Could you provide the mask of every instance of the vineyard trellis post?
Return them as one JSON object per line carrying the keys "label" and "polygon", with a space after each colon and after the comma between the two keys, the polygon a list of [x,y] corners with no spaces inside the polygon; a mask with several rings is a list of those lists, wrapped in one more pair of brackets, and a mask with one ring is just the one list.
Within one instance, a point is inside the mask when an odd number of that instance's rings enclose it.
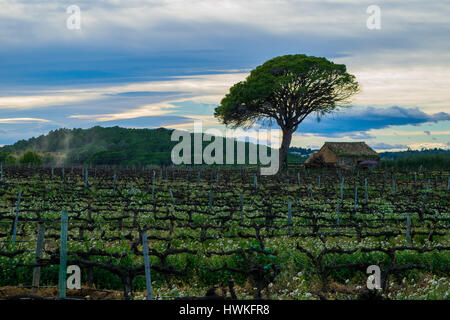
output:
{"label": "vineyard trellis post", "polygon": [[337,204],[337,225],[339,228],[340,224],[340,203],[341,203],[338,199]]}
{"label": "vineyard trellis post", "polygon": [[0,180],[2,183],[3,179],[3,166],[4,165],[0,164]]}
{"label": "vineyard trellis post", "polygon": [[209,211],[212,212],[213,200],[213,190],[211,189],[209,193]]}
{"label": "vineyard trellis post", "polygon": [[13,244],[15,244],[16,239],[17,227],[19,215],[21,199],[22,191],[21,189],[18,194],[17,204],[15,217],[13,225],[12,243]]}
{"label": "vineyard trellis post", "polygon": [[145,275],[146,279],[147,299],[148,300],[152,300],[152,294],[151,273],[151,268],[149,258],[148,242],[146,233],[144,231],[142,234],[143,251],[144,259]]}
{"label": "vineyard trellis post", "polygon": [[365,177],[365,182],[364,180],[365,188],[365,202],[367,205],[368,201],[368,190],[367,181],[367,177]]}
{"label": "vineyard trellis post", "polygon": [[[39,223],[38,227],[37,242],[35,256],[35,262],[39,264],[39,259],[41,258],[43,249],[44,247],[44,241],[45,227],[43,223]],[[33,271],[32,288],[32,293],[36,293],[39,287],[41,266],[36,266]]]}
{"label": "vineyard trellis post", "polygon": [[288,233],[291,234],[292,228],[292,202],[290,199],[288,202]]}
{"label": "vineyard trellis post", "polygon": [[58,299],[66,299],[66,291],[67,257],[67,248],[68,226],[68,214],[66,210],[61,211],[61,222],[60,245],[60,256],[59,275],[58,288],[59,292]]}
{"label": "vineyard trellis post", "polygon": [[244,192],[240,191],[240,207],[241,221],[243,221],[244,217],[244,213],[243,198],[243,193]]}
{"label": "vineyard trellis post", "polygon": [[155,199],[155,187],[156,173],[153,169],[153,173],[152,188],[152,201],[156,200]]}
{"label": "vineyard trellis post", "polygon": [[395,193],[396,193],[396,185],[395,176],[396,175],[392,174],[392,192]]}
{"label": "vineyard trellis post", "polygon": [[409,244],[410,242],[411,223],[411,218],[409,213],[408,213],[407,217],[407,221],[406,238],[406,243]]}
{"label": "vineyard trellis post", "polygon": [[85,171],[85,175],[84,188],[87,189],[88,187],[88,169],[86,166]]}
{"label": "vineyard trellis post", "polygon": [[169,191],[172,203],[173,204],[175,204],[175,201],[172,190],[170,189]]}

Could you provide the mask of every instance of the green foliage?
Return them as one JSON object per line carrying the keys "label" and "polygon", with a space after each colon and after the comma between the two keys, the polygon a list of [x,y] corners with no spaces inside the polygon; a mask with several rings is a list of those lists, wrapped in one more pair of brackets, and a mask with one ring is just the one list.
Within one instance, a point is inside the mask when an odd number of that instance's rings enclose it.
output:
{"label": "green foliage", "polygon": [[31,151],[27,151],[19,160],[21,164],[40,165],[42,164],[42,160],[40,156],[36,153]]}
{"label": "green foliage", "polygon": [[420,169],[418,168],[436,170],[448,170],[450,167],[450,150],[434,149],[424,150],[411,150],[400,152],[386,152],[381,154],[382,160],[381,167],[387,169]]}
{"label": "green foliage", "polygon": [[350,96],[357,92],[359,88],[354,76],[348,73],[344,64],[336,64],[323,58],[298,54],[296,55],[287,55],[274,58],[266,62],[252,71],[245,81],[240,82],[231,87],[229,92],[222,100],[220,105],[215,110],[215,116],[224,123],[236,126],[249,125],[257,121],[274,118],[281,127],[293,128],[312,112],[323,114],[330,112],[340,105],[345,104]]}
{"label": "green foliage", "polygon": [[9,153],[8,152],[4,152],[0,151],[0,163],[11,166],[16,164],[16,158]]}
{"label": "green foliage", "polygon": [[[105,128],[97,126],[89,129],[60,129],[39,137],[20,141],[13,145],[0,148],[0,161],[11,153],[21,153],[27,150],[35,150],[44,156],[41,161],[33,162],[33,158],[28,154],[29,159],[22,163],[42,163],[46,165],[84,165],[88,164],[95,165],[139,166],[144,165],[171,165],[171,151],[178,141],[171,141],[172,130],[162,128],[156,129],[132,129],[116,127]],[[227,142],[223,142],[224,163],[226,158]],[[203,149],[211,142],[203,140]],[[191,134],[192,153],[193,151],[194,138]],[[246,163],[249,163],[248,152],[246,153]],[[246,142],[246,150],[249,149],[250,144]],[[237,163],[237,153],[233,162]],[[11,160],[9,164],[16,163]],[[236,143],[234,140],[236,150]]]}

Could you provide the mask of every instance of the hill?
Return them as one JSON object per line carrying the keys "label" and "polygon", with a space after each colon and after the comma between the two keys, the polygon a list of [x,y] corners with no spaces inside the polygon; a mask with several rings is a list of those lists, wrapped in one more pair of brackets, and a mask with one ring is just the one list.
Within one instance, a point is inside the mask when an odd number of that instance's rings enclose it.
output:
{"label": "hill", "polygon": [[[171,150],[178,142],[171,142],[172,130],[163,128],[153,129],[132,129],[117,127],[101,127],[97,126],[89,129],[59,129],[38,137],[19,141],[12,145],[0,148],[0,163],[12,164],[17,163],[18,159],[28,158],[34,164],[55,165],[84,165],[88,164],[95,165],[171,165]],[[226,152],[226,143],[224,143],[224,160]],[[203,142],[204,147],[211,142]],[[40,159],[36,160],[35,154],[39,155]],[[250,143],[246,143],[247,151]],[[191,134],[192,144],[194,140]],[[20,161],[24,164],[29,162]],[[245,158],[248,164],[248,157]]]}
{"label": "hill", "polygon": [[155,164],[165,164],[170,162],[170,151],[175,142],[170,142],[171,130],[162,128],[158,129],[129,129],[117,127],[111,127],[105,128],[97,126],[89,129],[60,129],[52,131],[48,134],[26,140],[21,140],[10,146],[4,146],[0,151],[4,154],[11,154],[18,157],[27,151],[33,151],[42,157],[44,164],[99,164],[112,165]]}

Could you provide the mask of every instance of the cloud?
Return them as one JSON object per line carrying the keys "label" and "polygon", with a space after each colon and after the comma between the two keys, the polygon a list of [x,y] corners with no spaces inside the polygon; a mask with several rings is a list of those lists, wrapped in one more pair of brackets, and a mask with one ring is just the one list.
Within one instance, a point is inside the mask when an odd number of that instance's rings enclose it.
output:
{"label": "cloud", "polygon": [[186,117],[180,116],[164,116],[147,116],[136,118],[119,119],[104,121],[93,124],[94,125],[99,125],[105,127],[114,126],[118,126],[128,128],[154,128],[172,126],[178,124],[191,123],[192,119]]}
{"label": "cloud", "polygon": [[142,106],[137,109],[131,110],[124,112],[119,113],[103,114],[79,115],[72,115],[68,117],[70,118],[93,120],[101,122],[124,119],[133,119],[143,117],[158,116],[166,114],[171,112],[170,108],[172,109],[176,107],[172,105],[167,103],[159,103],[161,104],[146,105]]}
{"label": "cloud", "polygon": [[432,114],[427,114],[417,108],[407,108],[396,106],[386,108],[379,108],[371,107],[346,109],[323,118],[318,122],[312,117],[306,119],[299,127],[298,132],[308,133],[328,137],[342,137],[346,136],[361,139],[368,139],[374,137],[368,131],[376,129],[384,129],[392,126],[413,125],[417,125],[426,123],[450,120],[450,114],[443,112]]}
{"label": "cloud", "polygon": [[45,119],[31,118],[0,118],[0,124],[15,124],[33,122],[50,122],[50,121]]}
{"label": "cloud", "polygon": [[400,149],[407,149],[408,147],[407,145],[401,144],[394,144],[394,145],[386,143],[380,142],[381,143],[369,144],[373,149],[378,150],[383,150]]}

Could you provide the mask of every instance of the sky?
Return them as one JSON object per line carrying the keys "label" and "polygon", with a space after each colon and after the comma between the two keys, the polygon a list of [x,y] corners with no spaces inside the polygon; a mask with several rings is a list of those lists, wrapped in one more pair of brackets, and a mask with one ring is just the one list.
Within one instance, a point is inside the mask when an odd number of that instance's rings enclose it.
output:
{"label": "sky", "polygon": [[[450,148],[450,2],[446,0],[421,1],[303,0],[168,0],[164,1],[140,0],[58,0],[0,0],[0,145],[6,145],[60,128],[88,128],[96,125],[138,128],[168,128],[193,129],[193,120],[201,120],[205,128],[224,128],[213,116],[214,110],[234,83],[244,80],[251,70],[271,58],[287,54],[304,54],[325,57],[333,62],[346,64],[348,72],[355,75],[363,90],[352,99],[349,106],[321,119],[312,114],[300,125],[292,140],[292,146],[318,148],[326,141],[364,141],[378,151],[430,148]],[[79,28],[73,28],[74,18],[71,4],[80,8]],[[368,28],[374,18],[373,4],[379,9],[379,28]]]}

